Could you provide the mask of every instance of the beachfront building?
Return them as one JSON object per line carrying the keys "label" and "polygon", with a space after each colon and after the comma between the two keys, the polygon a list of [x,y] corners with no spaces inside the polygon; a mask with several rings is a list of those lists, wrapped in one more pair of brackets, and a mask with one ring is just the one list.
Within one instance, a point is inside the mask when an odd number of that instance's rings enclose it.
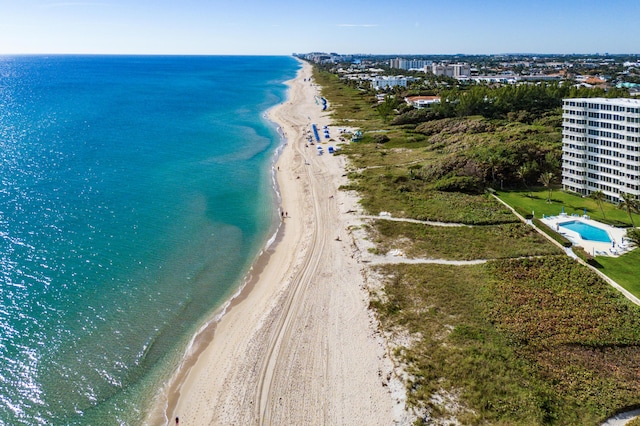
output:
{"label": "beachfront building", "polygon": [[380,90],[397,86],[406,87],[409,80],[414,80],[403,76],[378,76],[373,78],[371,82],[372,88],[376,90]]}
{"label": "beachfront building", "polygon": [[563,99],[562,162],[562,185],[564,189],[583,195],[588,195],[601,189],[608,201],[616,203],[620,201],[622,193],[627,193],[636,197],[640,196],[640,100],[619,98],[614,99],[600,98]]}

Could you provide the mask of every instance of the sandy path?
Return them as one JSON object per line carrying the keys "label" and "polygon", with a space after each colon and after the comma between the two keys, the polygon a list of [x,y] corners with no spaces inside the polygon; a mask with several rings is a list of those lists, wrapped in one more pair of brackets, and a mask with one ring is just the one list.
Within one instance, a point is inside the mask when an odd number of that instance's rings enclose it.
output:
{"label": "sandy path", "polygon": [[[180,425],[246,425],[250,424],[287,425],[391,425],[403,416],[402,405],[389,389],[403,389],[391,376],[391,366],[382,340],[375,331],[356,249],[345,229],[347,208],[355,205],[353,197],[337,190],[338,185],[345,182],[343,156],[318,155],[315,146],[305,146],[305,133],[312,122],[322,126],[330,122],[313,99],[318,90],[307,81],[311,76],[311,67],[305,63],[297,78],[290,83],[289,100],[270,112],[271,118],[280,124],[289,141],[279,160],[277,178],[283,198],[282,210],[288,213],[281,239],[269,255],[254,287],[230,309],[217,326],[214,336],[174,393],[166,415],[170,419],[180,416]],[[332,127],[332,136],[337,137],[337,130]]]}

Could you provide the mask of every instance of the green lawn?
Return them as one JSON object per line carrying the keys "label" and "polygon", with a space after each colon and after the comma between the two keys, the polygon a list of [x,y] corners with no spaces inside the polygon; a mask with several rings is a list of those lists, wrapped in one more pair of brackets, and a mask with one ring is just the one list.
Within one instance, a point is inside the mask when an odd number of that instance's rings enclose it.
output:
{"label": "green lawn", "polygon": [[[518,211],[523,212],[535,212],[535,217],[540,218],[544,215],[556,215],[561,212],[564,206],[564,212],[570,215],[576,213],[582,215],[586,207],[587,213],[592,219],[622,226],[631,226],[628,214],[611,203],[603,203],[603,209],[606,220],[602,220],[602,213],[594,200],[574,195],[558,190],[552,192],[551,203],[545,202],[549,191],[545,190],[498,192],[498,197]],[[640,274],[640,249],[636,249],[620,257],[597,256],[597,261],[602,266],[599,270],[636,296],[640,298],[640,283],[637,278]],[[640,224],[640,215],[633,214],[635,225]]]}
{"label": "green lawn", "polygon": [[[562,191],[558,190],[552,191],[550,204],[547,202],[548,190],[544,189],[539,189],[530,191],[498,191],[497,196],[511,206],[521,208],[521,211],[529,212],[535,212],[535,217],[540,218],[544,215],[557,215],[563,211],[569,215],[576,214],[583,215],[586,207],[586,212],[592,219],[605,222],[617,226],[631,226],[631,222],[626,211],[618,208],[616,205],[609,203],[603,203],[604,216],[595,200],[589,198],[585,198]],[[635,224],[640,226],[640,215],[633,214]]]}
{"label": "green lawn", "polygon": [[602,267],[600,270],[609,277],[636,296],[640,298],[640,280],[637,279],[640,272],[640,247],[626,254],[616,258],[604,256],[598,256],[596,260]]}

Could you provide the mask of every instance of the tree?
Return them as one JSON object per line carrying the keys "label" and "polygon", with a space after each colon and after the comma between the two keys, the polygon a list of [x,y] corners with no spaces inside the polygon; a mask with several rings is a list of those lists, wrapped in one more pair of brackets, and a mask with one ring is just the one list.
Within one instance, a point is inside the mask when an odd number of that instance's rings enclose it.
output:
{"label": "tree", "polygon": [[540,183],[542,183],[548,190],[548,192],[547,203],[551,203],[552,185],[555,177],[553,173],[551,172],[545,172],[543,173],[542,173],[539,179]]}
{"label": "tree", "polygon": [[529,188],[527,184],[527,180],[528,176],[530,173],[530,168],[528,164],[522,164],[518,169],[516,172],[517,177],[521,179],[526,189],[529,190]]}
{"label": "tree", "polygon": [[547,171],[554,172],[559,170],[560,168],[560,163],[555,153],[553,152],[548,152],[545,156],[545,168]]}
{"label": "tree", "polygon": [[492,180],[492,184],[495,188],[496,180],[496,174],[495,176],[496,170],[497,170],[501,160],[499,154],[495,153],[489,156],[487,161],[490,168]]}
{"label": "tree", "polygon": [[603,218],[605,218],[605,214],[603,208],[603,203],[605,199],[605,195],[602,190],[598,190],[589,194],[589,198],[595,200],[597,204],[601,211]]}
{"label": "tree", "polygon": [[388,95],[384,97],[384,101],[377,106],[377,110],[384,122],[387,123],[389,119],[389,117],[393,112],[398,104],[396,100]]}
{"label": "tree", "polygon": [[637,246],[640,246],[640,229],[634,228],[627,228],[626,238],[632,242]]}
{"label": "tree", "polygon": [[633,220],[632,213],[636,213],[636,214],[640,213],[640,204],[636,198],[632,194],[624,193],[620,193],[621,200],[618,205],[618,209],[624,209],[628,214],[631,221],[632,227],[636,228]]}

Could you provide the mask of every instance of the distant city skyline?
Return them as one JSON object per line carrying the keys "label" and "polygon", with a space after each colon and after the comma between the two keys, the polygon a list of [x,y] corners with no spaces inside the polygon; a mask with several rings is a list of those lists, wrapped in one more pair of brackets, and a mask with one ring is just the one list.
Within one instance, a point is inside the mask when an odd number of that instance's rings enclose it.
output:
{"label": "distant city skyline", "polygon": [[567,0],[563,2],[536,0],[525,2],[498,0],[461,0],[450,2],[441,0],[351,1],[326,0],[322,2],[237,0],[233,2],[205,0],[96,0],[75,1],[37,0],[0,0],[0,54],[37,54],[68,53],[91,54],[196,54],[283,55],[316,51],[326,52],[413,55],[442,54],[496,54],[519,53],[548,54],[640,54],[640,31],[637,26],[640,4],[637,0]]}

